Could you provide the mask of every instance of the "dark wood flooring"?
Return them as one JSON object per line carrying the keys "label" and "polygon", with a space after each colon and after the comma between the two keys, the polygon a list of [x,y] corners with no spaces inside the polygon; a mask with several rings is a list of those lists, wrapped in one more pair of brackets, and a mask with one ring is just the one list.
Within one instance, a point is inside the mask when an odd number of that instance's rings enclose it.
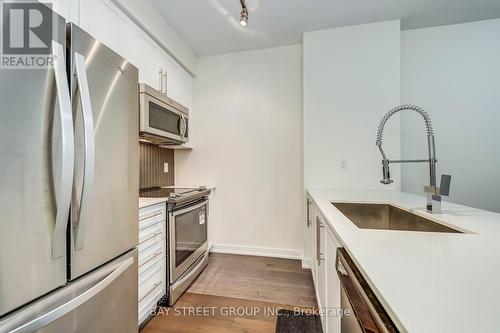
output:
{"label": "dark wood flooring", "polygon": [[151,320],[141,332],[146,333],[191,333],[202,332],[206,333],[244,332],[275,333],[277,314],[279,309],[295,310],[300,309],[309,309],[317,307],[311,274],[309,270],[302,269],[300,261],[294,260],[261,257],[220,254],[211,254],[209,258],[209,264],[200,276],[172,308],[160,308],[155,318]]}

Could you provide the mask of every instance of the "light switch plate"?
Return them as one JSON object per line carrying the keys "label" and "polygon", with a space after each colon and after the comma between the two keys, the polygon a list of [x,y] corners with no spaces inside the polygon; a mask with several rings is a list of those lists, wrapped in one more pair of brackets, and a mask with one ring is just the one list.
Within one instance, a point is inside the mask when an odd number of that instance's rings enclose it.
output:
{"label": "light switch plate", "polygon": [[168,173],[169,171],[169,167],[168,163],[164,163],[164,173]]}
{"label": "light switch plate", "polygon": [[341,171],[348,171],[348,162],[345,160],[341,160],[339,164],[339,167]]}

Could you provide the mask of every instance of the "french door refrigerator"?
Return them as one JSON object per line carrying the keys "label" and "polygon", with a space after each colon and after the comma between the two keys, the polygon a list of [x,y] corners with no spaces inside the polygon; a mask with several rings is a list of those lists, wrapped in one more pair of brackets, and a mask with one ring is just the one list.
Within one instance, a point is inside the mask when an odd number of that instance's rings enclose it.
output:
{"label": "french door refrigerator", "polygon": [[137,252],[135,248],[138,242],[138,69],[73,24],[66,24],[63,18],[54,14],[56,31],[51,46],[54,57],[53,65],[45,69],[0,69],[0,332],[82,332],[137,332]]}

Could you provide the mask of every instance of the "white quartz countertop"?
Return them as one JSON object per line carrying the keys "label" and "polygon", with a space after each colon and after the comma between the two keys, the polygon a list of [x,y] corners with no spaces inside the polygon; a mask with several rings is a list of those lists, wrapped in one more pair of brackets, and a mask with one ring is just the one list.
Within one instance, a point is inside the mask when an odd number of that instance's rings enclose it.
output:
{"label": "white quartz countertop", "polygon": [[168,198],[166,197],[162,197],[164,198],[139,198],[139,209],[157,204],[164,202],[166,202]]}
{"label": "white quartz countertop", "polygon": [[[447,332],[500,332],[500,214],[446,202],[442,204],[442,214],[430,214],[425,211],[426,197],[392,191],[309,190],[310,195],[335,234],[349,253],[381,302],[394,320],[408,332],[440,333]],[[342,202],[390,203],[401,208],[412,211],[467,233],[461,234],[361,229],[351,222],[330,203]]]}

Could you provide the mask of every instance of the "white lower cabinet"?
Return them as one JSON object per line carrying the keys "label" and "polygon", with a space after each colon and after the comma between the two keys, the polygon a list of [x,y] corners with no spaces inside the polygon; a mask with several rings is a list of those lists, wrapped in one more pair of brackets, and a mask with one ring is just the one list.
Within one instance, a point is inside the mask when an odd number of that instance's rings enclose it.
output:
{"label": "white lower cabinet", "polygon": [[138,248],[139,252],[138,287],[138,312],[139,326],[148,317],[152,309],[156,308],[157,302],[165,295],[167,290],[166,243],[166,203],[161,203],[156,205],[141,208],[139,212],[139,243]]}
{"label": "white lower cabinet", "polygon": [[340,308],[340,295],[341,285],[336,269],[336,254],[339,244],[333,235],[333,233],[327,228],[325,240],[325,274],[326,288],[325,306],[327,310],[323,326],[325,332],[340,333],[340,318],[338,315],[338,311]]}
{"label": "white lower cabinet", "polygon": [[340,333],[340,317],[337,315],[340,308],[340,291],[341,285],[336,270],[336,253],[340,243],[336,238],[332,230],[320,212],[319,208],[315,205],[311,198],[307,198],[310,204],[307,215],[310,225],[306,232],[306,236],[308,239],[304,242],[308,248],[305,252],[309,252],[311,256],[310,259],[311,270],[313,277],[318,306],[321,310],[321,321],[324,333]]}

